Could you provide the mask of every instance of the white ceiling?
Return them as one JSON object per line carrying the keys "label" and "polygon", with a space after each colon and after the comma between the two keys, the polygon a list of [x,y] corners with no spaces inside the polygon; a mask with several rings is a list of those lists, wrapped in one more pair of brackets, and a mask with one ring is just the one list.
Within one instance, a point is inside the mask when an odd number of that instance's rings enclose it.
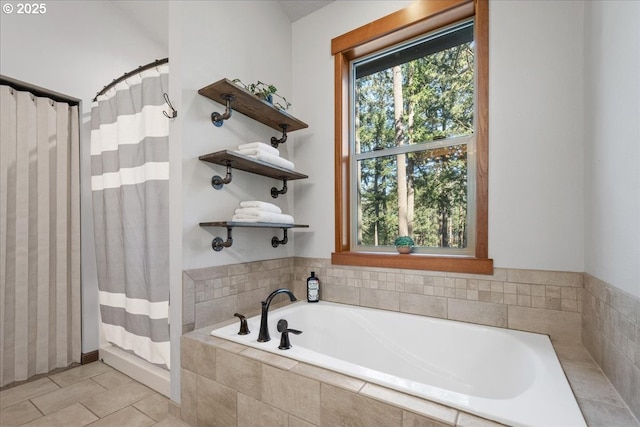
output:
{"label": "white ceiling", "polygon": [[[122,0],[110,0],[112,4],[122,11],[125,16],[157,43],[161,46],[168,46],[168,2],[164,1]],[[293,22],[318,10],[333,2],[334,1],[306,0],[277,0],[289,17],[291,22]]]}
{"label": "white ceiling", "polygon": [[291,22],[294,22],[301,18],[310,14],[324,7],[333,2],[333,1],[304,0],[279,0],[279,2],[282,6],[290,18]]}

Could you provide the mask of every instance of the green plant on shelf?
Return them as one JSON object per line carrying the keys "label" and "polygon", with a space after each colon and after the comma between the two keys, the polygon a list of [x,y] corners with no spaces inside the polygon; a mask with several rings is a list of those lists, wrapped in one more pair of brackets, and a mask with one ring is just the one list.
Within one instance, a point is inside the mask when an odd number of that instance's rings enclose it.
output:
{"label": "green plant on shelf", "polygon": [[413,247],[415,243],[413,239],[409,236],[401,236],[396,238],[394,242],[395,246],[406,246]]}
{"label": "green plant on shelf", "polygon": [[409,254],[412,250],[415,243],[413,239],[409,236],[400,236],[395,239],[394,243],[398,252],[401,254]]}
{"label": "green plant on shelf", "polygon": [[[233,82],[256,96],[260,99],[270,103],[275,107],[281,110],[286,110],[292,105],[285,98],[277,93],[277,88],[273,85],[258,81],[256,83],[246,84],[239,79],[234,79]],[[276,97],[279,101],[275,100]]]}

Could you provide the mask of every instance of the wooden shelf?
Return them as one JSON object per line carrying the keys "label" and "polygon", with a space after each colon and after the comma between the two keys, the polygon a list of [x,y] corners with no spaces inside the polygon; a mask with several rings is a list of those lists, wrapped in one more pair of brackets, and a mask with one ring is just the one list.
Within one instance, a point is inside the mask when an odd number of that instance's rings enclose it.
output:
{"label": "wooden shelf", "polygon": [[216,222],[201,222],[199,225],[202,227],[222,227],[227,228],[242,227],[265,228],[308,228],[310,225],[292,224],[277,223],[261,222],[250,222],[228,221],[218,221]]}
{"label": "wooden shelf", "polygon": [[233,243],[232,230],[235,227],[282,229],[284,235],[282,239],[274,236],[271,240],[271,245],[274,249],[281,245],[285,245],[288,241],[287,230],[291,228],[308,228],[308,225],[261,222],[245,222],[223,221],[216,222],[202,222],[198,225],[202,227],[223,227],[227,229],[227,236],[226,241],[220,237],[216,237],[213,239],[211,244],[212,248],[216,253],[226,248],[231,247]]}
{"label": "wooden shelf", "polygon": [[[210,115],[214,125],[219,127],[223,125],[224,121],[231,118],[234,110],[283,133],[281,138],[271,137],[271,145],[275,147],[287,141],[287,132],[308,128],[307,124],[297,119],[286,112],[259,98],[226,78],[198,90],[199,94],[219,103],[225,107],[224,113],[214,112]],[[232,168],[283,181],[283,189],[271,188],[271,196],[275,198],[287,192],[287,181],[308,178],[308,176],[297,172],[228,150],[223,150],[200,156],[200,160],[224,166],[227,170],[226,177],[213,176],[211,182],[213,187],[218,190],[232,181]],[[233,245],[232,230],[236,227],[259,228],[282,229],[283,238],[274,237],[270,240],[272,247],[276,248],[280,245],[285,245],[288,241],[287,231],[291,228],[308,228],[308,225],[261,222],[216,221],[199,223],[200,227],[220,227],[228,229],[226,240],[220,237],[215,237],[211,244],[213,250],[218,252]]]}
{"label": "wooden shelf", "polygon": [[209,85],[199,90],[198,93],[223,105],[227,105],[224,95],[232,95],[234,99],[231,104],[232,109],[272,128],[278,130],[282,130],[282,125],[286,125],[288,132],[306,128],[308,125],[284,111],[261,99],[226,78]]}
{"label": "wooden shelf", "polygon": [[200,160],[224,166],[228,165],[235,169],[241,170],[252,173],[276,179],[285,179],[290,180],[305,179],[309,176],[265,162],[228,150],[220,151],[200,156]]}

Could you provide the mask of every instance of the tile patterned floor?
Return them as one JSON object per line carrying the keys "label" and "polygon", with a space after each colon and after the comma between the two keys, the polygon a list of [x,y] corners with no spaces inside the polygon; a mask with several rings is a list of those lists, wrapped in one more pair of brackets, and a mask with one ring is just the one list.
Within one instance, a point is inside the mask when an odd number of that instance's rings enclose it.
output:
{"label": "tile patterned floor", "polygon": [[100,362],[94,362],[0,391],[0,427],[81,427],[85,426],[98,427],[146,427],[150,426],[163,427],[188,427],[186,423],[168,414],[168,399],[108,366]]}
{"label": "tile patterned floor", "polygon": [[[85,426],[98,427],[189,427],[184,422],[168,414],[168,399],[99,361],[0,391],[0,427],[81,427]],[[589,427],[640,427],[640,423],[634,418],[622,399],[582,345],[564,345],[554,344],[555,349]]]}

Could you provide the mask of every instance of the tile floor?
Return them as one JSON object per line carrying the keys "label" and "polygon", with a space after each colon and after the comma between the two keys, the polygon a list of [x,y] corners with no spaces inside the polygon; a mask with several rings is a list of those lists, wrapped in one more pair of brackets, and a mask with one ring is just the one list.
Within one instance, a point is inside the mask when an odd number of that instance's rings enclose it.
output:
{"label": "tile floor", "polygon": [[142,385],[123,374],[100,362],[94,362],[0,391],[0,427],[80,427],[84,426],[99,427],[188,427],[186,423],[168,414],[168,398]]}
{"label": "tile floor", "polygon": [[[79,427],[83,426],[100,427],[189,427],[184,422],[168,414],[168,399],[99,361],[0,391],[0,427]],[[554,344],[556,351],[589,427],[640,427],[640,423],[634,418],[622,399],[582,345],[564,345]]]}

